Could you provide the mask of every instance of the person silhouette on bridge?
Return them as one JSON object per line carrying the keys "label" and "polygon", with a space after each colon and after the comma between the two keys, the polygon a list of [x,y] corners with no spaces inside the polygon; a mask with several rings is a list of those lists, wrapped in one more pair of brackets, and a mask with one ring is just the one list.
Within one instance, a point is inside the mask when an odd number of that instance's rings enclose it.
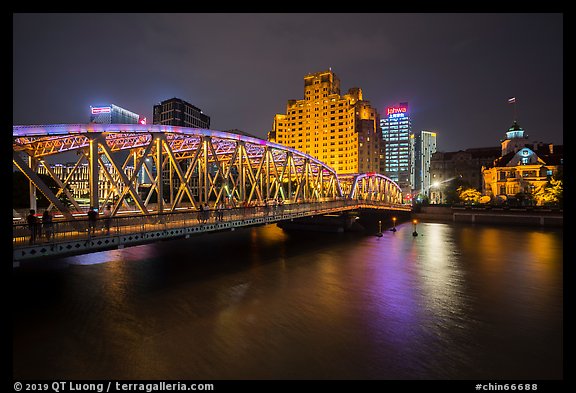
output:
{"label": "person silhouette on bridge", "polygon": [[98,214],[94,207],[90,207],[90,208],[87,214],[88,216],[89,231],[89,235],[94,234],[95,234],[96,227],[96,223],[98,218]]}
{"label": "person silhouette on bridge", "polygon": [[103,213],[105,229],[106,229],[106,233],[108,234],[110,233],[111,217],[112,214],[111,209],[111,204],[107,204]]}
{"label": "person silhouette on bridge", "polygon": [[197,219],[200,224],[203,222],[204,216],[204,207],[202,203],[199,203],[198,210]]}
{"label": "person silhouette on bridge", "polygon": [[35,209],[30,209],[28,214],[26,218],[29,230],[30,230],[30,241],[29,239],[30,244],[33,244],[36,240],[37,235],[39,230],[39,224],[37,219],[35,215]]}
{"label": "person silhouette on bridge", "polygon": [[224,206],[223,202],[221,202],[216,205],[216,220],[218,221],[222,221],[223,217],[223,212]]}
{"label": "person silhouette on bridge", "polygon": [[42,225],[44,233],[45,236],[48,241],[50,241],[53,235],[53,219],[52,215],[50,211],[46,209],[43,214],[42,217]]}
{"label": "person silhouette on bridge", "polygon": [[210,217],[211,214],[209,205],[205,201],[203,208],[203,222],[206,223],[209,221]]}

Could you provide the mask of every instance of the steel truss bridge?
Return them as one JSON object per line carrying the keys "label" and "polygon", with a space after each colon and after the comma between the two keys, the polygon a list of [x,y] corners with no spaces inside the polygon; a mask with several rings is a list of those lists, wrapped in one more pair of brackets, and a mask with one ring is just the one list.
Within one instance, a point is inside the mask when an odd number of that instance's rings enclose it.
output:
{"label": "steel truss bridge", "polygon": [[[58,212],[55,221],[55,235],[49,243],[30,244],[25,237],[26,228],[23,223],[14,224],[14,260],[36,256],[85,250],[89,252],[98,248],[130,244],[129,238],[141,242],[167,237],[186,236],[191,233],[273,222],[300,217],[346,211],[365,207],[409,212],[410,207],[402,204],[401,189],[390,179],[378,173],[338,175],[335,170],[312,156],[286,146],[235,133],[205,129],[160,125],[122,124],[60,124],[36,126],[13,126],[13,165],[26,176],[30,184],[30,208],[36,209],[36,191],[40,191],[50,202],[48,209]],[[86,206],[71,194],[69,186],[78,176],[81,167],[88,166],[89,206],[98,207],[100,212],[108,204],[112,205],[112,233],[95,235],[87,231]],[[76,161],[64,180],[58,177],[47,161],[66,153],[73,157],[76,152]],[[58,190],[50,189],[38,174],[40,166],[57,184]],[[201,205],[207,205],[212,212],[205,223],[196,213]],[[104,179],[108,180],[106,190],[99,190],[99,184]]]}

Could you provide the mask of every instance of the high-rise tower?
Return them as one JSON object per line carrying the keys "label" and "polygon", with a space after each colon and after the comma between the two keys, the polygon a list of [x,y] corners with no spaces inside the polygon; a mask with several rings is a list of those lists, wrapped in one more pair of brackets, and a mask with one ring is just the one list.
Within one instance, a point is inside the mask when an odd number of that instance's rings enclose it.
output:
{"label": "high-rise tower", "polygon": [[416,194],[421,194],[427,197],[430,197],[431,178],[430,173],[430,165],[432,154],[436,152],[436,133],[434,132],[423,130],[410,135],[410,155],[411,159],[410,172],[410,182],[412,190]]}
{"label": "high-rise tower", "polygon": [[346,94],[340,95],[340,79],[330,70],[309,74],[304,77],[304,100],[288,100],[285,114],[276,114],[273,124],[273,131],[269,133],[268,139],[304,152],[322,161],[333,168],[339,173],[356,173],[375,172],[382,173],[381,163],[383,159],[381,137],[378,127],[379,115],[375,108],[371,107],[370,102],[363,99],[362,90],[356,87],[350,88]]}
{"label": "high-rise tower", "polygon": [[404,195],[408,195],[411,191],[410,182],[410,146],[411,120],[407,102],[403,102],[396,106],[387,107],[383,117],[380,122],[382,137],[385,143],[385,155],[384,174],[397,183],[400,187]]}

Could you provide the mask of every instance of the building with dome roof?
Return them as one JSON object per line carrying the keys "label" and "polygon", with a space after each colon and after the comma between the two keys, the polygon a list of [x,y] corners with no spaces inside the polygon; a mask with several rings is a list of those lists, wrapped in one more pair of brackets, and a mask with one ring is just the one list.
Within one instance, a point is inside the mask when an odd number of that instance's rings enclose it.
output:
{"label": "building with dome roof", "polygon": [[490,165],[482,166],[483,194],[504,199],[515,197],[520,193],[530,194],[541,186],[545,186],[551,178],[557,176],[562,170],[563,162],[562,145],[556,145],[539,142],[528,142],[528,136],[515,120],[506,133],[506,139],[501,141],[502,152],[500,157],[496,159]]}

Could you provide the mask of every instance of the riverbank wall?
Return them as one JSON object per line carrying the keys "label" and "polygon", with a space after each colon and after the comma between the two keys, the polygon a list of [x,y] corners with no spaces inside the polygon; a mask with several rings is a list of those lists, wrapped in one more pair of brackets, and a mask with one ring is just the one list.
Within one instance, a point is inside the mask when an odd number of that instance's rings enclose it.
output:
{"label": "riverbank wall", "polygon": [[423,222],[457,222],[477,224],[497,224],[548,227],[563,227],[563,210],[544,209],[536,208],[509,208],[459,207],[439,206],[430,205],[413,208],[412,219],[416,219]]}

